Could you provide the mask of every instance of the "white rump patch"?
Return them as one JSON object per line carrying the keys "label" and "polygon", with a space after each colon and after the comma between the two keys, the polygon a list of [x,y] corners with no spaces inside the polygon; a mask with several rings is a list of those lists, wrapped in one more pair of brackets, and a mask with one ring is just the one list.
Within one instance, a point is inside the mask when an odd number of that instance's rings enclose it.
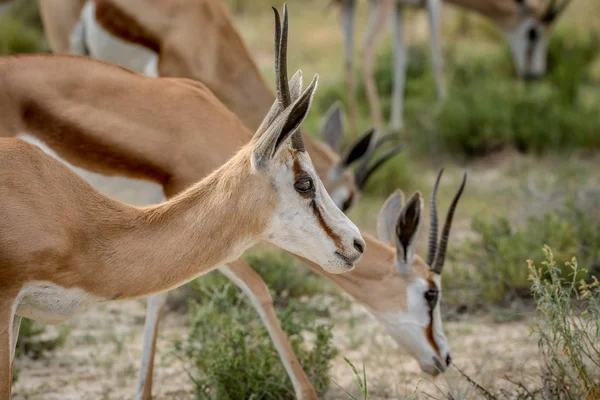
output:
{"label": "white rump patch", "polygon": [[81,22],[84,32],[79,33],[75,30],[71,36],[83,35],[85,42],[85,47],[89,52],[91,57],[117,64],[141,73],[146,73],[151,76],[157,76],[158,54],[142,46],[124,41],[112,35],[101,27],[95,19],[95,5],[94,1],[87,1],[81,13]]}

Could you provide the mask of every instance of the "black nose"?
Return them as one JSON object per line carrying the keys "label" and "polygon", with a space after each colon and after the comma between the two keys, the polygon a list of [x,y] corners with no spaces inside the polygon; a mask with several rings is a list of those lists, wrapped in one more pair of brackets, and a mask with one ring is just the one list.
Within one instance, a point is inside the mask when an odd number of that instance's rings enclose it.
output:
{"label": "black nose", "polygon": [[450,354],[448,354],[446,358],[446,366],[450,366],[450,365],[452,361]]}
{"label": "black nose", "polygon": [[364,253],[364,250],[365,246],[363,241],[359,239],[355,239],[354,242],[354,247],[360,254]]}

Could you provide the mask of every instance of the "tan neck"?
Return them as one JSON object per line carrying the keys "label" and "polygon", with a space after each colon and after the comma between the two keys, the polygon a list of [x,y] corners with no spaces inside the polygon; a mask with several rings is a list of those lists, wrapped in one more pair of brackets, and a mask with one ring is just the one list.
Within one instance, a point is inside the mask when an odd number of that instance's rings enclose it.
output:
{"label": "tan neck", "polygon": [[261,240],[260,234],[265,230],[270,213],[276,206],[275,198],[261,193],[270,193],[260,188],[267,183],[251,173],[249,151],[244,151],[204,180],[165,203],[144,209],[134,220],[121,226],[119,233],[114,235],[109,242],[100,244],[108,250],[104,253],[103,264],[105,271],[99,270],[108,280],[106,287],[114,288],[119,298],[139,297],[176,287],[221,264],[238,258],[244,250]]}

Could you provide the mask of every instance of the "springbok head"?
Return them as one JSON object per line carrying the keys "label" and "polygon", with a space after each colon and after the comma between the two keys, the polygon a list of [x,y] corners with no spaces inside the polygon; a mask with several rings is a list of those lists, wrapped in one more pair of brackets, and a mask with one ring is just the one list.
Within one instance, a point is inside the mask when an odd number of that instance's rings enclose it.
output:
{"label": "springbok head", "polygon": [[[387,135],[376,139],[375,129],[370,129],[362,135],[344,151],[342,151],[343,133],[343,111],[340,103],[334,103],[327,112],[322,126],[322,135],[325,142],[336,152],[341,155],[339,163],[329,169],[323,178],[323,182],[335,203],[342,211],[346,212],[356,203],[359,193],[364,187],[369,177],[386,162],[401,151],[401,146],[395,147],[383,153],[374,161],[374,155],[377,149],[387,141],[393,139],[394,135]],[[358,164],[355,171],[351,168]]]}
{"label": "springbok head", "polygon": [[541,77],[546,73],[547,55],[550,35],[553,25],[569,4],[571,0],[550,0],[545,8],[535,7],[530,3],[534,0],[512,0],[517,3],[518,11],[516,19],[506,23],[502,26],[509,44],[517,74],[521,77],[527,79],[533,79]]}
{"label": "springbok head", "polygon": [[441,290],[441,274],[444,264],[451,226],[455,210],[466,183],[466,172],[459,188],[450,205],[441,236],[438,243],[438,221],[436,203],[436,194],[443,170],[437,176],[432,195],[430,209],[431,217],[427,260],[425,261],[415,254],[415,250],[423,212],[423,199],[419,192],[414,193],[405,203],[403,193],[398,189],[386,201],[380,212],[377,229],[380,240],[386,243],[392,243],[396,249],[394,273],[386,278],[386,288],[395,288],[396,293],[391,293],[386,297],[391,306],[389,311],[372,311],[375,317],[383,324],[394,339],[402,348],[416,359],[424,372],[434,375],[444,372],[451,361],[449,344],[443,330],[440,310]]}
{"label": "springbok head", "polygon": [[257,174],[266,176],[269,187],[260,190],[274,191],[278,201],[278,207],[274,212],[265,236],[266,240],[284,249],[314,261],[330,273],[342,273],[351,270],[364,251],[365,244],[358,229],[332,201],[315,171],[310,158],[305,149],[302,135],[299,128],[308,113],[317,84],[317,75],[302,93],[302,75],[298,71],[288,83],[287,76],[287,46],[288,24],[287,8],[284,4],[283,27],[277,10],[273,9],[275,13],[275,62],[277,98],[258,130],[253,139],[251,162],[253,169]]}

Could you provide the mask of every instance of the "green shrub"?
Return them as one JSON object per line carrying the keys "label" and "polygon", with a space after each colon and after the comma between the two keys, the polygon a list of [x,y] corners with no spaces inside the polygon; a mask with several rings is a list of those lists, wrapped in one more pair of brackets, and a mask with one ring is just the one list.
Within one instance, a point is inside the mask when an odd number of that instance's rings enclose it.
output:
{"label": "green shrub", "polygon": [[[542,261],[543,254],[538,250],[546,244],[553,248],[562,265],[567,261],[570,254],[579,254],[580,260],[591,268],[593,274],[600,276],[600,218],[598,214],[600,197],[594,192],[589,192],[585,201],[569,201],[558,209],[549,211],[542,215],[528,218],[523,224],[515,225],[507,217],[497,217],[490,219],[473,218],[473,229],[481,237],[476,240],[469,240],[463,246],[456,261],[460,266],[472,265],[472,268],[463,268],[459,271],[453,270],[445,284],[449,291],[464,289],[462,285],[468,282],[476,282],[473,292],[473,298],[467,300],[479,302],[479,306],[490,303],[508,303],[518,298],[531,298],[529,275],[524,263],[526,259],[533,257],[536,263]],[[570,267],[563,267],[563,273],[570,271]],[[587,278],[579,275],[578,279]]]}
{"label": "green shrub", "polygon": [[[215,290],[205,302],[193,304],[189,312],[190,330],[186,340],[175,343],[176,354],[184,359],[198,399],[294,399],[293,388],[266,330],[260,321],[255,311],[241,295],[232,296],[221,290]],[[329,371],[331,360],[336,356],[336,351],[332,344],[331,326],[317,322],[316,315],[323,312],[303,302],[293,300],[278,315],[280,321],[304,370],[320,396],[326,392],[329,385]]]}
{"label": "green shrub", "polygon": [[591,284],[577,278],[586,274],[579,267],[575,258],[565,264],[566,269],[557,265],[550,248],[546,247],[544,251],[546,258],[540,269],[534,262],[529,261],[530,278],[539,316],[532,330],[539,336],[539,348],[545,362],[542,396],[549,399],[600,399],[600,386],[597,381],[600,374],[600,298],[600,283],[594,278]]}
{"label": "green shrub", "polygon": [[50,352],[59,347],[63,346],[70,332],[68,325],[60,325],[57,334],[48,334],[45,324],[29,319],[23,318],[21,322],[16,350],[16,357],[25,355],[31,358],[36,359],[43,357],[46,352]]}
{"label": "green shrub", "polygon": [[41,34],[37,31],[28,27],[21,21],[17,19],[3,18],[0,21],[0,55],[6,55],[20,53],[35,53],[47,51],[46,45],[42,38]]}
{"label": "green shrub", "polygon": [[48,52],[49,48],[45,40],[38,6],[37,2],[29,0],[17,0],[12,3],[11,7],[6,15],[0,18],[0,55],[23,53],[31,53]]}

